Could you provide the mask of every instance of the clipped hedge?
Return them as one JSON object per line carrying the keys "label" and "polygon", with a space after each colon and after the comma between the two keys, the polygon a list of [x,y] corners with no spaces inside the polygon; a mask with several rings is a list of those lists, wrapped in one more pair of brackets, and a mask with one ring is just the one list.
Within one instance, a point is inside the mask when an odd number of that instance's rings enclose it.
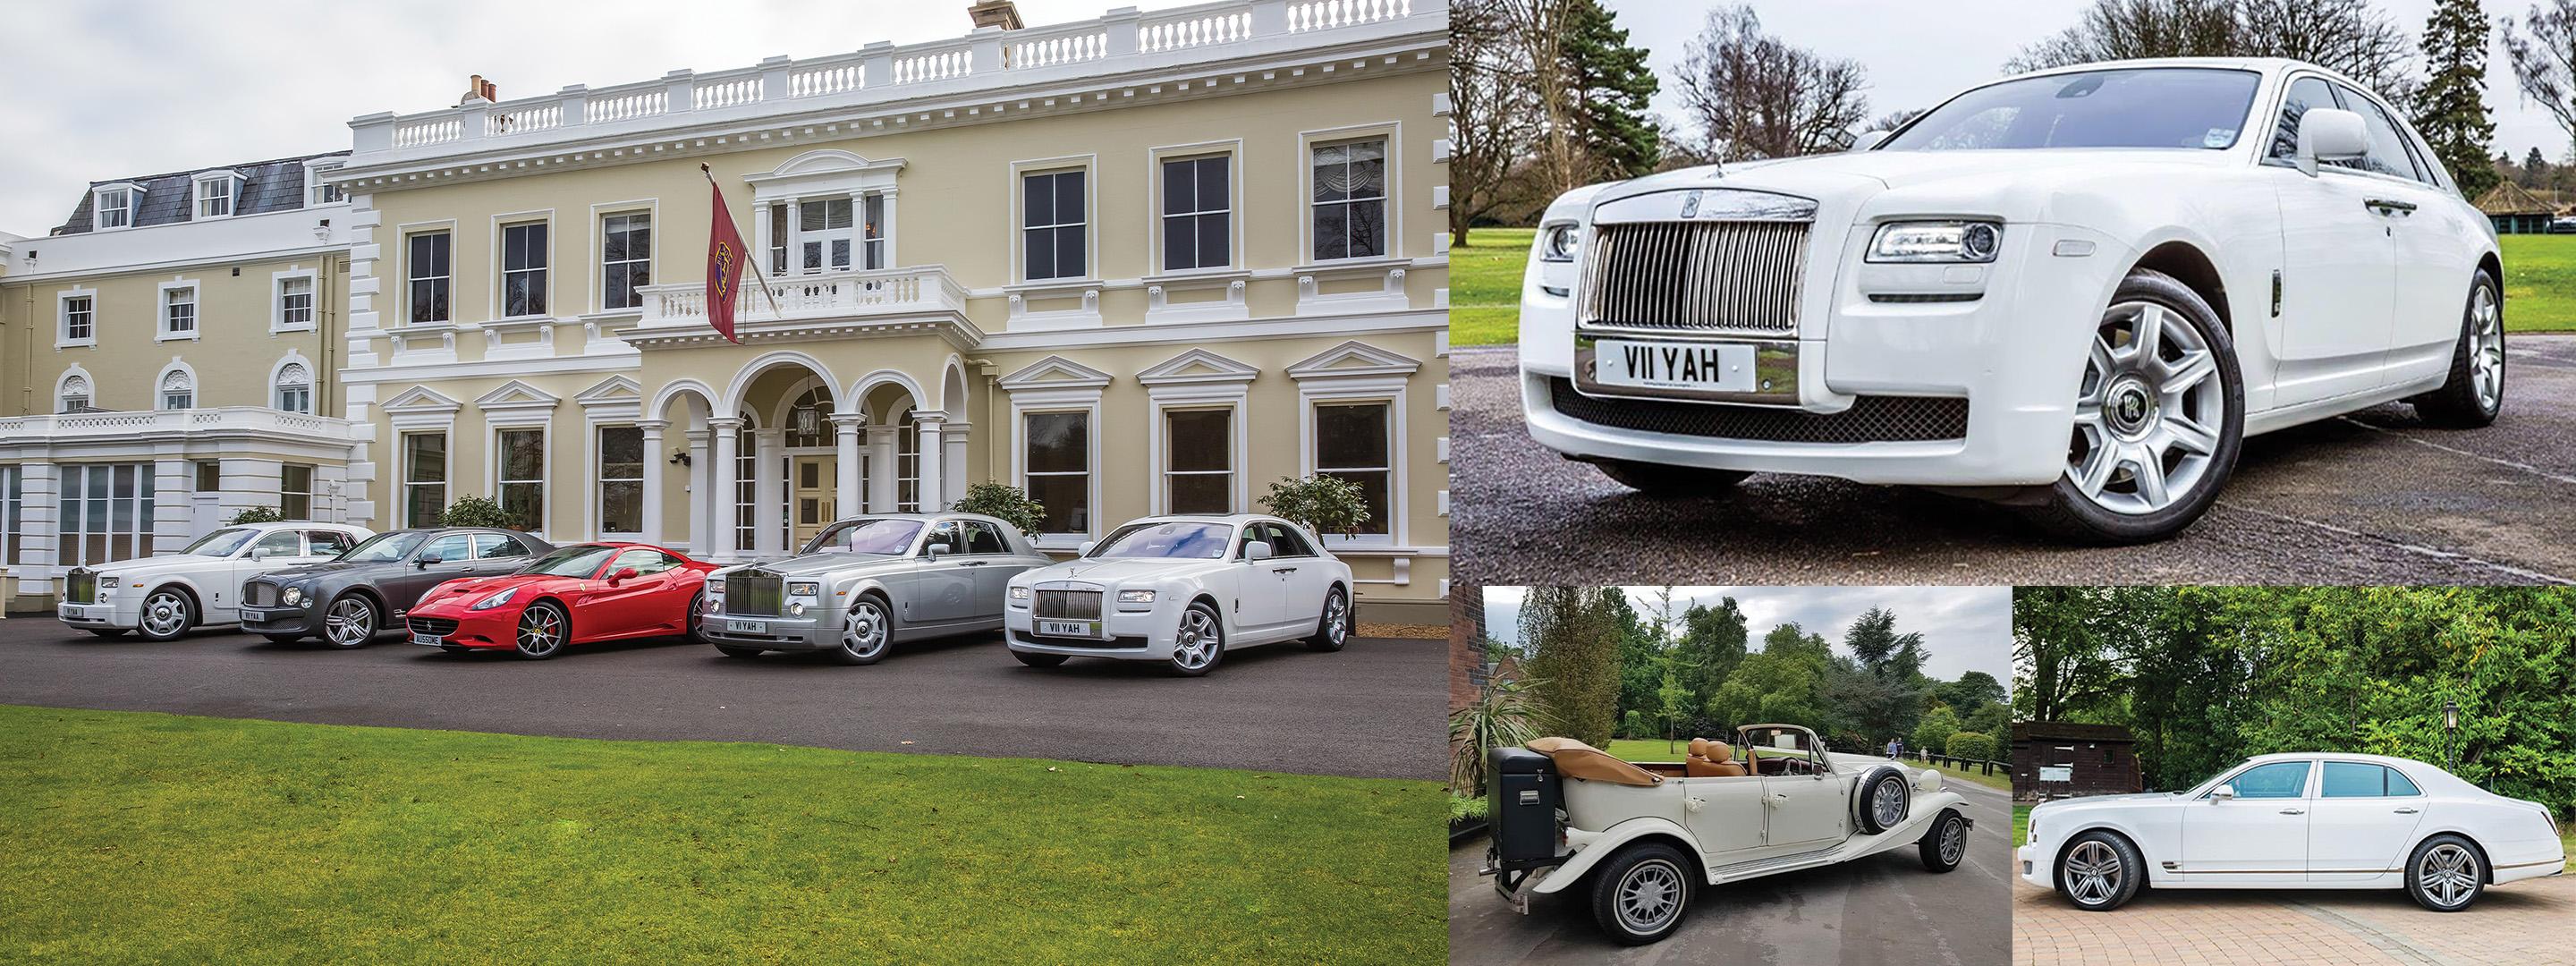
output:
{"label": "clipped hedge", "polygon": [[1949,735],[1944,751],[1952,757],[1978,761],[1996,760],[1996,742],[1991,736],[1971,731],[1958,731]]}

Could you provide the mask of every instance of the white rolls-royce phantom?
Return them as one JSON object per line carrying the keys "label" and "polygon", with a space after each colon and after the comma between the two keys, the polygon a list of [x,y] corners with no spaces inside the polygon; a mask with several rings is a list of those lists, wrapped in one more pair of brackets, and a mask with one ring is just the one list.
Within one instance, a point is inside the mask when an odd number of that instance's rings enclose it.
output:
{"label": "white rolls-royce phantom", "polygon": [[2024,506],[2042,525],[2077,538],[2117,542],[2165,538],[2199,518],[2231,476],[2242,438],[2401,399],[2435,425],[2484,427],[2500,408],[2505,368],[2499,250],[2489,221],[2468,203],[2399,110],[2346,76],[2277,58],[2107,62],[2027,74],[1970,90],[1847,153],[1679,170],[1567,192],[1547,208],[1524,275],[1520,344],[1524,417],[1534,439],[1653,497],[1718,493],[1756,472],[1819,474],[1869,483],[1923,485]]}
{"label": "white rolls-royce phantom", "polygon": [[2403,889],[2423,907],[2440,913],[2465,910],[2486,887],[2563,872],[2567,858],[2554,814],[2541,803],[2498,796],[2420,761],[2374,755],[2300,753],[2256,756],[2182,792],[2063,799],[2033,806],[2020,859],[2023,881],[2061,893],[2081,910],[2107,911],[2129,902],[2143,885],[2161,889],[2261,888]]}
{"label": "white rolls-royce phantom", "polygon": [[329,561],[374,535],[364,527],[334,523],[278,522],[223,527],[205,535],[176,553],[76,568],[67,573],[57,615],[64,624],[107,638],[132,632],[155,641],[174,639],[197,627],[236,624],[241,587],[251,577],[283,568]]}
{"label": "white rolls-royce phantom", "polygon": [[1010,580],[1005,618],[1008,649],[1025,665],[1050,668],[1076,656],[1163,662],[1175,673],[1197,677],[1216,667],[1228,650],[1301,639],[1313,650],[1340,651],[1354,630],[1351,570],[1301,526],[1275,516],[1156,516],[1126,523],[1100,542],[1083,544],[1077,559],[1021,573]]}

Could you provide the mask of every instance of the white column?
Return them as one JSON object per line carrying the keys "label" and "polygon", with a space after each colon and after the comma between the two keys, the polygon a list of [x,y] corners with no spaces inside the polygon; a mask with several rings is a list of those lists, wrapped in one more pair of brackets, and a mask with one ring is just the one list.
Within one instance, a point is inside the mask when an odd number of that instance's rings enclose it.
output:
{"label": "white column", "polygon": [[783,199],[788,223],[786,227],[785,263],[774,271],[776,275],[784,275],[793,272],[801,257],[801,201],[794,196]]}
{"label": "white column", "polygon": [[638,422],[642,440],[643,474],[641,501],[641,541],[650,544],[661,544],[663,539],[663,482],[668,469],[662,450],[663,433],[668,424],[658,419]]}
{"label": "white column", "polygon": [[941,441],[943,418],[939,413],[917,415],[919,464],[918,491],[923,512],[936,512],[945,508],[942,464],[946,457]]}
{"label": "white column", "polygon": [[951,421],[945,423],[941,443],[944,448],[942,455],[943,505],[951,505],[963,499],[969,480],[969,442],[972,426],[967,422]]}
{"label": "white column", "polygon": [[58,524],[64,512],[60,502],[60,469],[56,464],[43,462],[21,463],[21,533],[18,539],[22,541],[21,563],[10,568],[19,578],[21,595],[54,594],[54,589],[47,581],[35,578],[64,563],[64,558],[71,556],[67,548],[58,547]]}
{"label": "white column", "polygon": [[765,556],[773,556],[781,552],[784,544],[780,533],[787,503],[786,480],[779,464],[783,457],[783,429],[755,429],[756,456],[753,510],[755,552]]}
{"label": "white column", "polygon": [[897,436],[900,426],[874,425],[867,428],[871,473],[867,481],[868,513],[895,513],[898,508],[898,477]]}
{"label": "white column", "polygon": [[713,514],[712,503],[710,435],[707,430],[686,430],[689,457],[688,536],[690,554],[700,559],[709,559],[716,545],[708,522]]}
{"label": "white column", "polygon": [[757,254],[757,260],[771,276],[779,273],[779,266],[770,262],[772,229],[771,204],[765,201],[755,201],[755,237],[751,242]]}
{"label": "white column", "polygon": [[[165,456],[155,460],[150,471],[154,478],[154,500],[150,547],[144,549],[144,555],[175,553],[192,540],[197,528],[196,511],[200,499],[221,500],[222,493],[198,495],[195,491],[194,461]],[[230,514],[217,509],[212,525],[219,526],[230,520]],[[278,502],[276,487],[272,484],[263,500]]]}
{"label": "white column", "polygon": [[863,475],[860,448],[860,435],[864,426],[864,416],[857,414],[834,414],[831,418],[836,440],[836,515],[846,518],[865,512],[862,502]]}
{"label": "white column", "polygon": [[709,423],[714,449],[711,471],[711,498],[708,502],[710,544],[708,552],[709,559],[728,562],[739,559],[734,530],[734,495],[737,488],[737,463],[741,420],[737,418],[712,418]]}

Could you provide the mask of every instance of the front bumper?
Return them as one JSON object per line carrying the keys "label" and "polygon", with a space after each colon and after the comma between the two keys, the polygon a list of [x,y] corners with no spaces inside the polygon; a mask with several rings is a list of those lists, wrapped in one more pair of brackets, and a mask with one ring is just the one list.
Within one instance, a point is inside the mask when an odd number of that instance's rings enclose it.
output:
{"label": "front bumper", "polygon": [[318,635],[322,633],[324,621],[317,610],[308,605],[258,607],[246,605],[238,608],[241,628],[246,632],[267,635]]}
{"label": "front bumper", "polygon": [[[406,642],[432,646],[451,646],[482,649],[513,648],[522,608],[498,607],[482,611],[471,611],[468,602],[453,605],[437,604],[415,607],[406,614],[403,627]],[[424,640],[423,634],[433,635],[435,640]]]}
{"label": "front bumper", "polygon": [[57,618],[67,626],[79,629],[111,629],[130,630],[139,626],[139,602],[131,604],[121,601],[112,600],[108,603],[88,604],[58,602]]}
{"label": "front bumper", "polygon": [[2061,843],[2035,836],[2016,851],[2016,859],[2019,864],[2016,872],[2025,883],[2044,889],[2055,889],[2054,870],[2056,855]]}
{"label": "front bumper", "polygon": [[[840,625],[836,615],[815,609],[804,616],[733,615],[720,611],[705,612],[700,623],[700,635],[708,641],[737,646],[786,651],[824,650],[838,647]],[[760,631],[733,629],[735,622],[758,623]]]}
{"label": "front bumper", "polygon": [[1160,600],[1141,609],[1119,609],[1114,603],[1102,619],[1104,638],[1075,638],[1035,635],[1033,611],[1022,602],[1013,602],[1005,608],[1006,645],[1015,652],[1113,658],[1146,661],[1166,661],[1171,658],[1177,637],[1180,613],[1187,603],[1174,600]]}

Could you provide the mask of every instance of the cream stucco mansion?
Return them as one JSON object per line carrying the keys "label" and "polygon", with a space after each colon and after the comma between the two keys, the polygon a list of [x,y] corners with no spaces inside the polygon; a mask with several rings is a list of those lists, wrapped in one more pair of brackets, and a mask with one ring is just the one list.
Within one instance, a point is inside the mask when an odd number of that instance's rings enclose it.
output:
{"label": "cream stucco mansion", "polygon": [[[249,505],[387,529],[427,522],[455,497],[489,495],[547,539],[641,538],[723,561],[779,553],[838,515],[944,505],[980,479],[1021,485],[1048,508],[1041,546],[1066,552],[1127,518],[1153,513],[1246,511],[1279,478],[1326,473],[1358,482],[1378,511],[1368,533],[1332,541],[1358,572],[1363,606],[1429,624],[1447,588],[1446,6],[1443,0],[1225,0],[1021,30],[1007,4],[978,4],[978,28],[964,37],[497,100],[479,78],[458,107],[355,118],[349,151],[94,183],[51,236],[0,239],[0,481],[7,571],[30,602],[70,565],[171,550]],[[769,281],[740,302],[739,346],[709,328],[702,292],[710,194],[707,164]]]}

